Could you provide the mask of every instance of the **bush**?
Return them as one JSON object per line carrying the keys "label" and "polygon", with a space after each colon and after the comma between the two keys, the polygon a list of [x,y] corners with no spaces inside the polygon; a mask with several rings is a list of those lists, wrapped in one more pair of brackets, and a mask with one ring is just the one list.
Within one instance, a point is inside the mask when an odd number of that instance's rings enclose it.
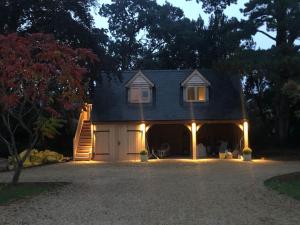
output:
{"label": "bush", "polygon": [[[62,162],[64,158],[64,156],[63,155],[56,152],[50,150],[40,151],[33,149],[23,163],[24,168],[29,167],[36,166],[44,164],[51,163]],[[9,165],[12,170],[15,167],[16,161],[13,157],[9,157],[8,160]],[[18,155],[22,158],[26,153],[26,150],[22,152]]]}
{"label": "bush", "polygon": [[146,150],[142,150],[140,153],[140,155],[148,155],[148,151]]}
{"label": "bush", "polygon": [[244,148],[243,150],[243,154],[248,155],[252,153],[252,150],[249,148]]}

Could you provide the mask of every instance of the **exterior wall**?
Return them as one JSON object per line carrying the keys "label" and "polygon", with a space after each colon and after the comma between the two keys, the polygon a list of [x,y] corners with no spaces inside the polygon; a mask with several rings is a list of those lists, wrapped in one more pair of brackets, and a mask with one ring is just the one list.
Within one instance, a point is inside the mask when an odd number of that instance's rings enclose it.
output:
{"label": "exterior wall", "polygon": [[[140,151],[146,148],[145,145],[146,130],[152,125],[150,124],[146,125],[142,123],[106,123],[104,124],[97,124],[93,125],[93,160],[106,161],[135,161],[140,159]],[[198,122],[178,122],[178,124],[183,124],[190,130],[191,134],[191,155],[193,159],[197,159],[197,132],[203,124],[223,124],[219,121],[210,121],[202,123]],[[242,131],[245,139],[244,143],[244,147],[248,146],[248,122],[241,123],[238,121],[223,121],[227,123],[236,124]],[[170,123],[165,123],[161,122],[157,124],[174,124],[174,122]]]}
{"label": "exterior wall", "polygon": [[100,124],[94,125],[93,138],[93,148],[94,160],[107,161],[116,161],[139,160],[140,157],[139,154],[141,150],[145,149],[145,124],[135,124],[131,123],[125,124],[120,124],[112,123],[110,124]]}

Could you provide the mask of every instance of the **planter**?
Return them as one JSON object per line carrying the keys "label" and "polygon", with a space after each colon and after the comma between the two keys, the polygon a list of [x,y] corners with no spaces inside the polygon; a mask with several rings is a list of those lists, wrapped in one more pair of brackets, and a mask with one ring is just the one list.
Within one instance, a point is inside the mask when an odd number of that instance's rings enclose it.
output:
{"label": "planter", "polygon": [[219,152],[219,158],[221,159],[225,159],[225,153],[223,153]]}
{"label": "planter", "polygon": [[140,158],[141,162],[147,162],[148,160],[148,155],[140,155]]}
{"label": "planter", "polygon": [[243,154],[243,160],[246,161],[251,161],[252,157],[251,158],[251,154]]}

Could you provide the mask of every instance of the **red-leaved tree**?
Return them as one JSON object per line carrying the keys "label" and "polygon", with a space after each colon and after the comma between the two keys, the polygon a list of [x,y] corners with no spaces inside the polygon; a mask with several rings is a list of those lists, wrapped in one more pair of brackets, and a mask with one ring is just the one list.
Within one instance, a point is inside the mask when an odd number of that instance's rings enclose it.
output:
{"label": "red-leaved tree", "polygon": [[[0,120],[4,128],[0,130],[0,138],[2,142],[6,144],[10,154],[16,163],[12,181],[15,185],[18,181],[23,167],[23,162],[29,155],[31,150],[35,147],[37,143],[45,135],[45,130],[50,130],[50,137],[52,129],[55,134],[55,127],[47,129],[47,126],[51,126],[51,122],[62,117],[63,113],[69,110],[76,110],[82,107],[87,93],[85,84],[87,71],[87,66],[98,61],[97,56],[87,49],[73,49],[59,43],[50,35],[38,33],[24,36],[20,36],[16,34],[0,35]],[[21,141],[24,147],[24,138],[26,141],[25,145],[26,153],[22,159],[18,154],[23,149],[19,149]]]}

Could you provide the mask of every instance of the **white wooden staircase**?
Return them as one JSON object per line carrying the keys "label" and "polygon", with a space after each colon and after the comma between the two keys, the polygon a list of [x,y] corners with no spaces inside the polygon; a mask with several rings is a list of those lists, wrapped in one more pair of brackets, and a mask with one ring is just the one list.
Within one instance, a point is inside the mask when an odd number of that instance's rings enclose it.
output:
{"label": "white wooden staircase", "polygon": [[85,109],[81,112],[79,119],[75,136],[73,142],[73,159],[77,161],[84,161],[91,160],[92,154],[92,125],[90,119],[90,114],[92,107],[92,105],[86,105]]}

